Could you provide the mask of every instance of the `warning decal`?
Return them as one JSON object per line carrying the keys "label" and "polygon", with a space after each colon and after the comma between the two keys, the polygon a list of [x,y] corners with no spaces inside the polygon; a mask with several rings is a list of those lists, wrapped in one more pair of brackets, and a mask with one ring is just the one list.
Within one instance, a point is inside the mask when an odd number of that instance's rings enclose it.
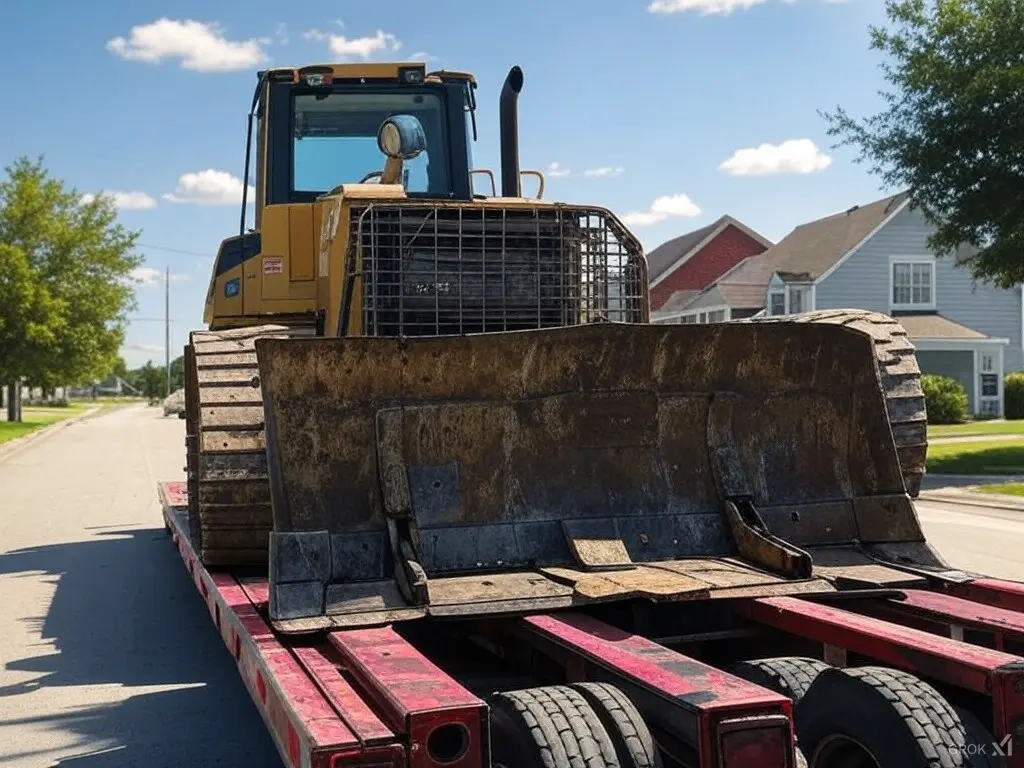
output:
{"label": "warning decal", "polygon": [[283,257],[264,257],[263,262],[264,274],[281,274],[283,271]]}

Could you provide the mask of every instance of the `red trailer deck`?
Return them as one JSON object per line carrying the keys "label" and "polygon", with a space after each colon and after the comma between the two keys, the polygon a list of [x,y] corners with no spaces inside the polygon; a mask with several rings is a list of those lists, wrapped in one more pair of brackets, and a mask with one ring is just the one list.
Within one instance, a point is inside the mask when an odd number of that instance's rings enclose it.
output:
{"label": "red trailer deck", "polygon": [[[717,601],[729,620],[675,634],[663,630],[681,610],[690,610],[695,626],[708,603],[658,605],[645,633],[616,611],[563,612],[432,624],[422,636],[405,624],[284,636],[272,631],[266,620],[267,577],[206,570],[189,539],[185,483],[161,483],[158,489],[168,530],[287,766],[294,768],[388,767],[511,768],[517,712],[551,748],[547,765],[595,768],[672,765],[706,768],[795,768],[806,763],[794,745],[797,738],[812,768],[854,765],[836,733],[871,750],[872,732],[881,740],[874,756],[879,767],[1024,765],[1024,660],[1007,651],[1024,635],[1024,616],[1012,610],[1021,585],[988,579],[961,585],[955,595],[916,589]],[[885,694],[900,689],[903,702],[924,702],[914,729],[886,710]],[[878,709],[878,721],[861,724],[841,710],[844,702]],[[742,662],[769,649],[793,655]],[[933,761],[916,760],[930,750]]]}

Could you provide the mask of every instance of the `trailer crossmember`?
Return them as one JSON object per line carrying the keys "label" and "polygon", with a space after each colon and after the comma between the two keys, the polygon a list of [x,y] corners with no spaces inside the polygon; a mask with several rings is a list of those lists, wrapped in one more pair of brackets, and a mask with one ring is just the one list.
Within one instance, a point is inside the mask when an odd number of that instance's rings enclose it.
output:
{"label": "trailer crossmember", "polygon": [[795,765],[791,701],[786,697],[712,667],[641,636],[622,631],[583,613],[564,612],[519,618],[512,629],[514,636],[525,640],[544,655],[563,664],[569,681],[611,682],[627,693],[641,712],[649,726],[658,733],[662,746],[682,763],[700,765],[757,765],[769,768]]}
{"label": "trailer crossmember", "polygon": [[408,735],[409,743],[425,745],[425,749],[413,751],[410,757],[410,768],[429,768],[437,764],[452,768],[478,768],[490,765],[488,710],[486,703],[459,684],[401,636],[392,626],[329,632],[328,642],[392,728]]}

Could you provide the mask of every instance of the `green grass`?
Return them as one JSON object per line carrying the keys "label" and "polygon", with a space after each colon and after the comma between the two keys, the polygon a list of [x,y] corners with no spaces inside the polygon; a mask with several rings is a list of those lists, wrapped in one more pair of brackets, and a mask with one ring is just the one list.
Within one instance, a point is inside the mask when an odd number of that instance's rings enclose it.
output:
{"label": "green grass", "polygon": [[74,403],[66,407],[23,407],[23,421],[19,423],[11,423],[4,421],[0,421],[0,444],[26,435],[51,424],[80,415],[90,407],[86,404]]}
{"label": "green grass", "polygon": [[985,493],[1018,496],[1024,496],[1024,483],[1003,483],[1001,484],[979,486],[977,490]]}
{"label": "green grass", "polygon": [[937,474],[995,475],[1006,474],[1024,474],[1024,441],[982,441],[962,443],[932,444],[928,446],[927,472]]}
{"label": "green grass", "polygon": [[959,437],[1010,434],[1024,434],[1024,420],[1015,420],[1011,421],[981,421],[950,425],[928,425],[928,437]]}

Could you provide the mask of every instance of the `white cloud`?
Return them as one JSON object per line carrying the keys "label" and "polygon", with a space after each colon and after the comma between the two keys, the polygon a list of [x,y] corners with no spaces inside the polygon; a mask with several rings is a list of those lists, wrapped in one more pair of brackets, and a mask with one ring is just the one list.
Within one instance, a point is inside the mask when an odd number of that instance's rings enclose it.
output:
{"label": "white cloud", "polygon": [[160,353],[164,352],[164,346],[156,344],[139,343],[137,344],[126,345],[124,349],[132,351],[146,352],[149,353]]}
{"label": "white cloud", "polygon": [[[130,274],[127,282],[132,285],[139,286],[150,286],[164,282],[165,276],[165,271],[151,267],[141,266],[133,269]],[[188,275],[183,273],[172,273],[170,275],[170,282],[177,282],[189,279]]]}
{"label": "white cloud", "polygon": [[107,50],[125,59],[155,63],[170,59],[179,61],[182,69],[204,72],[246,70],[268,59],[262,47],[270,42],[265,38],[257,38],[235,41],[225,38],[217,25],[188,19],[181,21],[161,18],[151,23],[132,27],[129,39],[116,37],[107,42]]}
{"label": "white cloud", "polygon": [[275,26],[275,37],[278,45],[288,45],[290,41],[287,24],[280,22]]}
{"label": "white cloud", "polygon": [[777,145],[763,143],[755,148],[745,148],[738,150],[718,167],[730,175],[739,176],[786,174],[808,174],[826,169],[832,162],[831,158],[820,151],[811,139],[793,139]]}
{"label": "white cloud", "polygon": [[[99,195],[112,198],[116,208],[123,210],[148,210],[157,207],[157,201],[144,192],[138,191],[126,191],[102,190]],[[97,197],[93,193],[82,194],[81,201],[87,205]]]}
{"label": "white cloud", "polygon": [[572,170],[562,167],[558,162],[552,162],[548,168],[547,175],[553,178],[559,178],[569,176]]}
{"label": "white cloud", "polygon": [[[353,38],[313,29],[303,33],[303,38],[308,41],[327,42],[330,52],[341,59],[358,58],[364,60],[368,60],[378,53],[395,53],[401,48],[402,44],[394,34],[378,30],[375,35]],[[342,22],[334,22],[343,27]]]}
{"label": "white cloud", "polygon": [[602,167],[584,170],[584,175],[590,177],[612,177],[622,175],[625,169],[621,166],[616,166],[612,167]]}
{"label": "white cloud", "polygon": [[696,12],[701,15],[722,14],[727,15],[738,9],[745,10],[766,1],[764,0],[653,0],[648,7],[649,13],[659,13],[668,14],[690,12]]}
{"label": "white cloud", "polygon": [[409,61],[422,61],[426,63],[438,61],[439,57],[435,56],[423,51],[420,51],[412,54]]}
{"label": "white cloud", "polygon": [[686,194],[676,194],[656,198],[647,211],[631,212],[622,216],[622,220],[627,226],[634,227],[649,226],[669,218],[693,218],[702,214],[700,209]]}
{"label": "white cloud", "polygon": [[[179,178],[178,184],[174,192],[163,194],[164,198],[173,203],[191,203],[203,205],[236,205],[241,202],[243,187],[241,179],[227,172],[213,169],[206,169],[202,171],[182,174]],[[249,185],[247,201],[251,203],[255,195],[255,188]]]}

